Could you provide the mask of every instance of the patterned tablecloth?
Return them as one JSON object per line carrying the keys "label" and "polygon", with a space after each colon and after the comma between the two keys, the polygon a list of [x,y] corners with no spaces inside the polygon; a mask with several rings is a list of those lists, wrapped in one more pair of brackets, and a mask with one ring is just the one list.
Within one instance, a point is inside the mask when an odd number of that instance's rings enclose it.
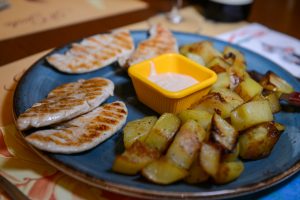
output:
{"label": "patterned tablecloth", "polygon": [[[18,133],[13,121],[12,108],[12,101],[14,90],[18,81],[22,75],[30,66],[33,62],[47,53],[46,51],[0,67],[0,161],[0,173],[16,186],[31,199],[36,199],[51,200],[62,199],[66,200],[71,199],[131,199],[133,198],[123,196],[92,187],[65,175],[45,162],[34,153],[25,143]],[[202,16],[193,7],[188,7],[181,11],[185,21],[178,25],[173,25],[166,21],[164,15],[155,16],[147,21],[131,25],[123,28],[134,29],[149,29],[149,23],[158,22],[162,23],[174,30],[178,30],[188,32],[200,33],[212,36],[247,25],[243,22],[232,24],[218,24],[204,20]],[[300,187],[300,176],[297,175],[277,186],[256,195],[248,197],[250,199],[254,198],[269,199],[300,199],[298,191]],[[6,199],[7,197],[4,192],[0,190],[0,198]]]}

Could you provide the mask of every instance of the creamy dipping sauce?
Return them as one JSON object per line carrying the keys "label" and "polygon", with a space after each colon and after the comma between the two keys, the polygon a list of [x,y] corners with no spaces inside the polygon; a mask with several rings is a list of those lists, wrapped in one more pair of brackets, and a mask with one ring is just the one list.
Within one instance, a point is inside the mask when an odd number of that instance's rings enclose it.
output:
{"label": "creamy dipping sauce", "polygon": [[173,92],[176,92],[185,89],[198,83],[200,81],[198,81],[194,78],[190,76],[177,73],[169,72],[167,73],[157,74],[154,66],[152,62],[151,64],[151,70],[150,75],[148,78],[149,80],[166,90]]}

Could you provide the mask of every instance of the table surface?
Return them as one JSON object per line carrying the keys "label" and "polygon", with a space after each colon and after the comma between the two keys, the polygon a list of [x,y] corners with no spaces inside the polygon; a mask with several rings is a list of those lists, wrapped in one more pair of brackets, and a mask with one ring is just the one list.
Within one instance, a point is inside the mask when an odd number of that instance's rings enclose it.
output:
{"label": "table surface", "polygon": [[[184,1],[184,8],[182,12],[183,17],[188,20],[179,25],[170,24],[166,20],[163,14],[170,10],[172,0],[158,1],[142,0],[148,4],[147,7],[124,13],[116,14],[65,26],[3,40],[0,40],[0,105],[1,109],[0,118],[0,161],[11,157],[10,162],[5,164],[3,170],[7,170],[8,175],[17,173],[20,177],[25,175],[17,170],[9,168],[15,166],[18,160],[13,157],[17,154],[19,158],[27,158],[30,154],[30,164],[25,161],[19,164],[29,168],[26,172],[26,176],[31,176],[30,180],[25,179],[15,180],[12,176],[11,178],[18,187],[20,189],[31,197],[42,197],[48,199],[60,199],[53,194],[63,194],[64,199],[75,199],[79,197],[90,199],[97,197],[101,197],[109,199],[131,199],[127,197],[120,196],[101,190],[91,188],[85,184],[79,183],[64,175],[44,162],[40,159],[24,145],[20,145],[20,139],[13,124],[13,116],[6,113],[11,113],[12,101],[13,93],[16,83],[25,70],[36,60],[47,53],[52,48],[63,45],[75,40],[94,34],[107,31],[121,27],[131,29],[148,29],[149,23],[162,22],[173,30],[185,31],[212,36],[244,26],[251,22],[257,22],[275,30],[288,34],[296,38],[300,39],[300,30],[296,22],[300,17],[300,13],[295,11],[300,7],[300,1],[294,0],[255,0],[252,7],[250,15],[247,21],[232,23],[219,23],[206,20],[201,14],[203,9],[201,1]],[[288,187],[293,184],[293,188],[296,188],[299,181],[293,181],[300,178],[298,175],[272,188],[251,196],[245,198],[252,199],[254,198],[271,199],[275,197],[279,199],[285,197],[285,192],[291,192]],[[39,187],[47,187],[42,192]],[[52,182],[59,183],[57,188]],[[276,197],[274,191],[279,191]],[[67,183],[73,183],[69,186],[66,186]],[[88,191],[89,195],[84,195]],[[13,140],[18,142],[10,142]]]}
{"label": "table surface", "polygon": [[[0,41],[0,66],[16,60],[50,48],[60,46],[83,37],[101,32],[104,32],[115,28],[127,25],[145,20],[154,15],[170,10],[172,0],[156,1],[142,0],[148,4],[148,7],[134,11],[101,18],[79,23],[44,31]],[[300,37],[300,31],[297,20],[300,19],[300,1],[296,0],[255,0],[252,7],[248,20],[250,22],[257,22],[278,31],[286,33],[299,39]],[[199,12],[201,12],[201,7],[206,0],[184,0],[184,7],[191,4],[200,6]]]}

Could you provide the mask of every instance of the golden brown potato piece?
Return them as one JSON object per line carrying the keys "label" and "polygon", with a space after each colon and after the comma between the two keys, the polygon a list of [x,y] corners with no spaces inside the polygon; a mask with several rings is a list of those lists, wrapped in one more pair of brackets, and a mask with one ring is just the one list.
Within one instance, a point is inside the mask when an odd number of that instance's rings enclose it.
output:
{"label": "golden brown potato piece", "polygon": [[264,157],[270,154],[270,153],[280,136],[280,133],[273,122],[267,122],[258,125],[245,131],[239,138],[240,153],[239,153],[241,158],[246,159],[259,159]]}
{"label": "golden brown potato piece", "polygon": [[213,89],[212,92],[220,93],[227,103],[230,105],[232,109],[234,109],[244,103],[244,100],[238,95],[233,91],[229,90],[231,89],[223,88],[219,88],[217,89]]}
{"label": "golden brown potato piece", "polygon": [[124,145],[126,149],[130,147],[136,140],[143,141],[144,141],[146,137],[157,120],[157,117],[155,116],[148,116],[141,119],[138,119],[127,123],[123,130],[123,135]]}
{"label": "golden brown potato piece", "polygon": [[233,110],[244,102],[242,98],[234,92],[228,89],[224,88],[216,88],[218,89],[213,89],[210,93],[203,97],[197,105],[193,106],[193,110],[194,109],[204,110],[211,113],[212,114],[216,113],[220,115],[222,118],[226,118],[230,116],[231,111]]}
{"label": "golden brown potato piece", "polygon": [[210,129],[211,124],[212,114],[204,110],[198,110],[193,109],[189,110],[185,110],[179,113],[178,112],[178,117],[179,117],[182,123],[184,123],[188,121],[189,120],[194,120],[197,122],[207,131]]}
{"label": "golden brown potato piece", "polygon": [[223,151],[222,158],[222,162],[229,162],[238,160],[239,156],[239,143],[237,140],[237,143],[235,147],[232,151],[224,152]]}
{"label": "golden brown potato piece", "polygon": [[146,139],[143,141],[136,140],[133,144],[120,155],[116,157],[113,166],[113,170],[120,173],[127,174],[135,174],[141,170],[145,166],[152,161],[159,158],[162,152],[164,152],[167,147],[172,140],[176,132],[180,125],[180,119],[174,114],[166,113],[160,116],[160,117],[147,135]]}
{"label": "golden brown potato piece", "polygon": [[192,53],[201,56],[205,64],[206,64],[215,57],[219,56],[219,57],[223,55],[220,52],[214,48],[212,42],[206,41],[202,41],[196,43],[184,45],[181,47],[180,48],[180,52],[185,55],[188,53]]}
{"label": "golden brown potato piece", "polygon": [[276,113],[280,111],[281,110],[281,106],[279,100],[279,98],[276,92],[268,91],[263,91],[262,94],[259,94],[255,96],[252,100],[252,101],[267,100],[268,100],[268,102],[270,106],[272,113]]}
{"label": "golden brown potato piece", "polygon": [[273,121],[273,117],[271,109],[269,104],[267,100],[262,100],[258,101],[253,101],[246,103],[242,105],[236,109],[231,113],[231,123],[235,128],[237,131],[241,131],[246,129],[250,127],[264,122]]}
{"label": "golden brown potato piece", "polygon": [[247,76],[243,81],[239,83],[237,87],[236,87],[234,91],[246,102],[253,98],[255,96],[261,93],[263,89],[263,87],[257,82],[251,78]]}
{"label": "golden brown potato piece", "polygon": [[204,171],[208,174],[214,177],[217,174],[219,167],[221,155],[221,151],[216,145],[209,143],[204,143],[206,142],[202,143],[200,150],[199,158],[201,166],[202,166]]}
{"label": "golden brown potato piece", "polygon": [[201,98],[200,102],[192,107],[193,109],[198,110],[203,110],[210,113],[211,114],[217,113],[224,116],[228,115],[230,113],[230,109],[227,103],[220,93],[211,92]]}
{"label": "golden brown potato piece", "polygon": [[285,126],[277,122],[275,122],[275,125],[277,129],[279,132],[283,132],[285,130]]}
{"label": "golden brown potato piece", "polygon": [[205,63],[202,57],[201,56],[194,53],[189,53],[189,52],[185,54],[182,55],[184,55],[188,58],[201,65],[205,66]]}
{"label": "golden brown potato piece", "polygon": [[138,140],[135,142],[127,149],[120,155],[116,156],[112,169],[113,171],[124,174],[133,175],[137,173],[145,166],[152,161],[159,158],[160,154],[156,149],[153,149],[148,147],[140,141]]}
{"label": "golden brown potato piece", "polygon": [[[186,45],[182,45],[179,49],[179,51],[182,55],[187,56],[187,54],[192,53],[193,55],[193,53],[190,49],[192,45],[193,44],[184,44]],[[196,53],[195,55],[197,55]]]}
{"label": "golden brown potato piece", "polygon": [[267,72],[265,76],[260,80],[260,83],[265,89],[280,93],[288,94],[293,92],[294,90],[292,86],[283,79],[279,77],[279,76],[274,73],[270,71],[268,72]]}
{"label": "golden brown potato piece", "polygon": [[150,147],[156,149],[160,152],[164,152],[170,143],[170,142],[174,136],[180,125],[180,120],[175,114],[167,113],[162,114],[160,117],[152,128],[150,132],[144,141],[145,144]]}
{"label": "golden brown potato piece", "polygon": [[211,136],[215,142],[219,143],[225,150],[232,151],[236,145],[236,144],[238,137],[238,132],[234,129],[235,128],[231,125],[225,120],[220,116],[218,114],[214,114],[213,118],[212,119]]}
{"label": "golden brown potato piece", "polygon": [[188,174],[185,178],[184,181],[190,184],[193,184],[200,183],[204,182],[208,180],[210,176],[206,173],[201,165],[199,160],[199,156],[196,156],[196,158],[190,168],[188,172]]}
{"label": "golden brown potato piece", "polygon": [[226,61],[231,64],[235,63],[233,62],[235,61],[242,62],[240,63],[245,63],[245,58],[243,54],[243,53],[236,49],[230,46],[226,46],[223,51],[223,56]]}
{"label": "golden brown potato piece", "polygon": [[205,139],[206,135],[204,129],[200,125],[200,124],[193,120],[189,120],[182,125],[179,131],[176,135],[165,156],[159,159],[152,162],[144,168],[143,167],[142,173],[146,178],[156,183],[165,184],[172,183],[181,179],[185,177],[188,173],[187,171],[190,167],[195,159],[200,147],[200,142]]}
{"label": "golden brown potato piece", "polygon": [[213,177],[216,184],[223,184],[228,183],[236,179],[240,176],[244,169],[244,166],[242,162],[240,161],[234,161],[230,162],[222,162],[219,167],[218,173]]}
{"label": "golden brown potato piece", "polygon": [[221,57],[214,57],[206,66],[217,73],[220,73],[228,71],[226,70],[231,66]]}
{"label": "golden brown potato piece", "polygon": [[217,81],[213,84],[212,89],[223,88],[229,88],[230,86],[230,77],[229,73],[225,72],[223,72],[218,74],[217,75]]}
{"label": "golden brown potato piece", "polygon": [[201,142],[206,138],[206,134],[202,127],[201,128],[200,124],[193,120],[189,120],[183,124],[178,132],[175,137],[174,140],[167,151],[166,156],[166,158],[170,160],[175,164],[180,167],[185,169],[189,169],[196,155],[200,148],[200,142]]}
{"label": "golden brown potato piece", "polygon": [[246,70],[247,66],[246,67],[245,61],[237,59],[235,59],[231,65],[230,67],[234,69],[235,71],[236,69],[237,74],[244,76],[247,74],[245,74]]}
{"label": "golden brown potato piece", "polygon": [[230,79],[230,83],[229,88],[230,90],[234,90],[239,84],[241,82],[244,80],[244,75],[241,75],[239,71],[237,71],[233,68],[230,67],[228,71]]}
{"label": "golden brown potato piece", "polygon": [[179,167],[165,158],[161,158],[159,159],[154,161],[147,165],[142,171],[142,175],[152,182],[160,184],[170,184],[182,179],[187,176],[188,172],[184,169]]}
{"label": "golden brown potato piece", "polygon": [[270,93],[266,95],[265,94],[265,99],[267,99],[269,103],[272,113],[276,113],[280,111],[281,109],[281,108],[278,96],[277,95],[275,92],[272,92]]}

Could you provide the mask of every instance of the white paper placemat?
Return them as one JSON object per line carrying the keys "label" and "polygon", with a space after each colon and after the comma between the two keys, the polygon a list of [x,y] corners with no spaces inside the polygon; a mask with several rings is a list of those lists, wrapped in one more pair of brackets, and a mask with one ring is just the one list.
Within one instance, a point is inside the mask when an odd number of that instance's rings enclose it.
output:
{"label": "white paper placemat", "polygon": [[270,29],[260,24],[252,23],[253,24],[216,36],[220,39],[232,43],[237,44],[243,47],[251,50],[271,60],[279,65],[296,77],[300,79],[300,41],[297,39],[287,35]]}

